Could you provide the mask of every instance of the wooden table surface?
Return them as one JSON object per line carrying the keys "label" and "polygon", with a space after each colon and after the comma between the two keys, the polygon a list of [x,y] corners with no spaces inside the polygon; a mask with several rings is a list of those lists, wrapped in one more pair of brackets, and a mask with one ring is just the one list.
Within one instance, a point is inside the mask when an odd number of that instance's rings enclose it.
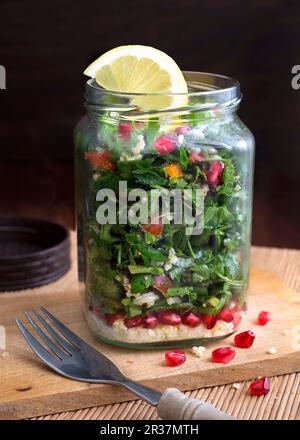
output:
{"label": "wooden table surface", "polygon": [[[269,394],[263,397],[253,397],[248,394],[248,382],[241,383],[238,390],[231,385],[204,388],[184,393],[189,396],[210,402],[220,409],[240,419],[300,419],[300,373],[271,377],[271,390]],[[53,420],[63,419],[106,420],[158,420],[156,409],[141,401],[134,401],[96,407],[50,415],[36,418],[38,420],[48,419]],[[274,248],[252,247],[252,264],[270,269],[279,275],[282,281],[292,288],[300,293],[300,251]]]}

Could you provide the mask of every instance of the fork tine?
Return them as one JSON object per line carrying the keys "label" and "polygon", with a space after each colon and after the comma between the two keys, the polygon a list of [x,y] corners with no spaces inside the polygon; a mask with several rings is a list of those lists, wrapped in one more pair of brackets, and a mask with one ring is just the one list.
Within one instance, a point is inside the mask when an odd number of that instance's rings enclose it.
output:
{"label": "fork tine", "polygon": [[80,349],[84,346],[88,346],[89,347],[87,343],[85,342],[69,329],[47,310],[43,307],[41,307],[41,309],[48,318],[60,331],[63,335],[65,337],[73,344],[79,349]]}
{"label": "fork tine", "polygon": [[29,313],[25,312],[24,313],[25,315],[28,320],[32,326],[45,343],[56,356],[62,360],[66,357],[66,354],[56,346],[46,334],[36,323]]}
{"label": "fork tine", "polygon": [[30,334],[24,326],[17,318],[16,322],[27,343],[40,359],[45,362],[48,366],[52,367],[57,367],[58,362],[59,362],[57,358],[55,358],[55,356],[51,354],[39,343],[35,337]]}
{"label": "fork tine", "polygon": [[34,308],[33,312],[35,315],[44,326],[51,335],[62,348],[67,351],[68,354],[71,355],[78,351],[75,347],[70,344],[57,333],[47,322]]}

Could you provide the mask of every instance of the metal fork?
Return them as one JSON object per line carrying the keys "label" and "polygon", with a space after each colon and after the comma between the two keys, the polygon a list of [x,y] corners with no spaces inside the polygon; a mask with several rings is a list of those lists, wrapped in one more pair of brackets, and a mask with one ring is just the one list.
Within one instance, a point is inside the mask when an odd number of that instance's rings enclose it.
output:
{"label": "metal fork", "polygon": [[[104,383],[123,386],[151,405],[156,406],[160,417],[164,419],[183,420],[233,419],[211,405],[199,400],[189,399],[177,389],[171,388],[162,393],[130,379],[123,375],[114,363],[105,356],[86,343],[43,307],[38,311],[33,309],[32,314],[25,312],[26,317],[33,328],[50,351],[45,348],[26,328],[17,318],[16,323],[28,344],[38,357],[52,369],[59,374],[74,380],[93,383]],[[43,325],[38,325],[37,322]]]}

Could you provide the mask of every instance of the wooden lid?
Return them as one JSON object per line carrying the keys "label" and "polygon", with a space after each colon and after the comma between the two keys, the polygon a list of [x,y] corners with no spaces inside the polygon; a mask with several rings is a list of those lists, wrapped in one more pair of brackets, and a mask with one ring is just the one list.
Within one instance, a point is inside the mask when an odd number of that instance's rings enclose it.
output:
{"label": "wooden lid", "polygon": [[0,217],[0,291],[10,291],[31,288],[46,284],[56,280],[66,273],[70,267],[70,247],[68,231],[60,225],[40,220],[22,218]]}

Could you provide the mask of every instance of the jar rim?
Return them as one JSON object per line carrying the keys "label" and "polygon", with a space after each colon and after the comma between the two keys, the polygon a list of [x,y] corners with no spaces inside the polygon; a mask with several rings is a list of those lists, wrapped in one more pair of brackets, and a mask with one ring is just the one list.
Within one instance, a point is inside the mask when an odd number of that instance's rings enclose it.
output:
{"label": "jar rim", "polygon": [[157,92],[143,93],[123,92],[106,89],[97,84],[94,78],[90,78],[86,83],[86,87],[105,94],[111,94],[117,96],[139,97],[144,96],[203,96],[211,94],[222,93],[231,91],[232,96],[240,96],[240,84],[238,80],[228,76],[208,72],[192,71],[182,71],[185,78],[190,89],[203,89],[199,91],[188,91],[187,93]]}
{"label": "jar rim", "polygon": [[[241,100],[240,85],[236,79],[228,76],[213,73],[190,71],[182,71],[187,82],[189,91],[186,93],[135,93],[115,91],[105,89],[96,83],[95,79],[91,78],[86,83],[86,92],[85,96],[87,107],[92,110],[100,110],[107,109],[112,110],[117,109],[121,111],[131,110],[131,114],[152,114],[153,116],[157,113],[162,114],[180,111],[197,111],[208,110],[216,108],[228,108],[233,110],[237,107]],[[131,102],[140,97],[185,97],[188,104],[183,106],[176,105],[162,109],[138,110]]]}

